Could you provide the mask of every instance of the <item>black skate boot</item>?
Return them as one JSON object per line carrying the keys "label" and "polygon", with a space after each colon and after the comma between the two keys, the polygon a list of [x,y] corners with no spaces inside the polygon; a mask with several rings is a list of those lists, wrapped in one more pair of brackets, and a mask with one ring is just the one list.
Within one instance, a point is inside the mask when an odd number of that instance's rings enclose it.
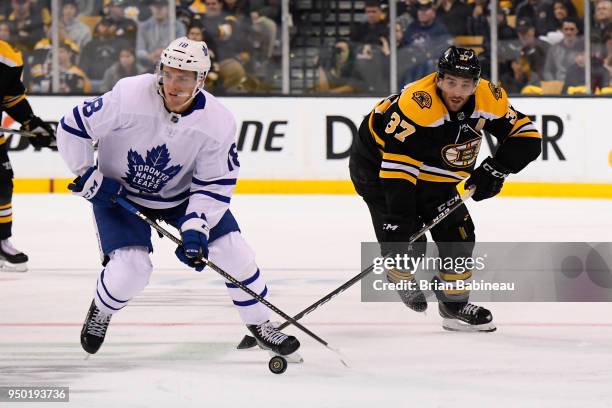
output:
{"label": "black skate boot", "polygon": [[13,247],[9,239],[4,240],[0,241],[0,270],[8,271],[21,272],[26,272],[27,268],[28,256],[20,251]]}
{"label": "black skate boot", "polygon": [[105,335],[112,315],[105,313],[98,309],[93,299],[86,317],[81,333],[81,345],[86,352],[90,354],[95,354],[99,349],[104,341]]}
{"label": "black skate boot", "polygon": [[398,287],[401,283],[401,288],[396,288],[397,293],[404,304],[415,312],[426,312],[428,305],[425,295],[419,288],[413,274],[404,272],[394,269],[387,270],[387,281],[396,284]]}
{"label": "black skate boot", "polygon": [[293,336],[287,335],[278,330],[271,322],[268,321],[260,325],[247,325],[248,330],[252,333],[260,347],[264,349],[283,356],[286,356],[297,351],[300,346],[299,341]]}
{"label": "black skate boot", "polygon": [[493,318],[491,312],[486,308],[465,302],[445,302],[439,301],[439,313],[444,318],[443,323],[443,328],[450,331],[479,332],[492,332],[496,330],[496,326],[492,322]]}

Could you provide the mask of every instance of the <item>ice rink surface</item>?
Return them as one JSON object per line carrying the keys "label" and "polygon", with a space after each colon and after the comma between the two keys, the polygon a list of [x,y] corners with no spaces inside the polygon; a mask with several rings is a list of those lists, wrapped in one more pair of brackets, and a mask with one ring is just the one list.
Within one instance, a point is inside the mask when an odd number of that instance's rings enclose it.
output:
{"label": "ice rink surface", "polygon": [[[17,195],[14,200],[14,244],[31,256],[29,273],[0,273],[0,385],[70,386],[70,402],[65,404],[30,403],[27,407],[251,407],[377,407],[612,407],[612,309],[609,304],[543,303],[502,303],[490,304],[499,331],[488,334],[453,333],[442,330],[436,304],[431,304],[427,316],[416,314],[399,303],[361,303],[357,285],[303,319],[302,323],[342,351],[352,367],[342,367],[335,355],[294,328],[286,329],[300,338],[305,364],[290,366],[284,375],[274,375],[267,370],[268,354],[260,350],[236,351],[235,346],[245,331],[220,279],[213,271],[192,272],[175,260],[171,242],[155,238],[154,271],[148,288],[113,319],[102,350],[87,360],[79,342],[79,332],[101,269],[90,209],[83,199],[66,195]],[[270,196],[237,195],[231,207],[256,254],[270,290],[270,301],[293,315],[360,271],[360,242],[374,240],[367,209],[357,196]],[[612,200],[560,200],[498,198],[480,203],[469,202],[479,241],[612,241]],[[18,405],[0,402],[2,408]]]}

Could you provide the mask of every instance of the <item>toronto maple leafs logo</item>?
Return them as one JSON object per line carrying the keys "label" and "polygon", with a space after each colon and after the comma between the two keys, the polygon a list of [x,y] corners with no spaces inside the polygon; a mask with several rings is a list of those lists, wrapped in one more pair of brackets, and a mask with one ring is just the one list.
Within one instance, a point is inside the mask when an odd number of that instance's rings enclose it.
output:
{"label": "toronto maple leafs logo", "polygon": [[178,174],[182,168],[181,164],[168,167],[171,159],[167,147],[163,144],[152,149],[146,153],[146,159],[143,159],[139,153],[130,149],[127,156],[128,164],[128,171],[122,179],[128,183],[131,187],[139,191],[149,193],[159,193],[162,188],[166,185],[168,181]]}

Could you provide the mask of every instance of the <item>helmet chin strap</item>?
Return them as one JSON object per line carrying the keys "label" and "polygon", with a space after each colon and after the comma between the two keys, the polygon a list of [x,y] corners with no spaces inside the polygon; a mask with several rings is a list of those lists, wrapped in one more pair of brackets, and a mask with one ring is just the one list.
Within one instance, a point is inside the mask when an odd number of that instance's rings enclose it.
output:
{"label": "helmet chin strap", "polygon": [[[175,109],[181,111],[192,102],[197,93],[200,89],[200,85],[203,85],[206,75],[204,75],[204,79],[197,82],[191,94],[184,92],[177,93],[176,95],[180,97],[190,96],[189,99]],[[165,93],[163,87],[163,80],[159,77],[157,90],[159,95],[161,96],[165,106],[168,107],[168,101],[166,98]]]}

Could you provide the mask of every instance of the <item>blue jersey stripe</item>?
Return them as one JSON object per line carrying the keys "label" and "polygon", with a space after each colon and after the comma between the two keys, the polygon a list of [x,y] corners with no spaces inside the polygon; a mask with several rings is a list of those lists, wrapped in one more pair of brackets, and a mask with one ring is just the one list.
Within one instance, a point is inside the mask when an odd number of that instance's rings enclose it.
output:
{"label": "blue jersey stripe", "polygon": [[[233,303],[238,306],[244,307],[246,306],[250,306],[255,304],[258,303],[258,300],[257,300],[253,298],[253,299],[246,301],[235,301],[234,299]],[[267,287],[266,285],[260,295],[264,299],[267,293]]]}
{"label": "blue jersey stripe", "polygon": [[217,180],[207,181],[200,180],[194,177],[193,179],[192,177],[192,183],[202,186],[217,185],[235,185],[237,180],[235,179],[221,179]]}
{"label": "blue jersey stripe", "polygon": [[92,139],[85,133],[84,133],[77,129],[75,129],[71,127],[65,123],[64,119],[63,117],[60,121],[61,127],[67,132],[75,136],[86,139]]}
{"label": "blue jersey stripe", "polygon": [[100,281],[103,288],[109,298],[118,303],[125,303],[129,301],[130,300],[121,300],[117,299],[111,295],[106,286],[104,282],[104,275],[105,269],[103,269],[101,273],[101,276]]}
{"label": "blue jersey stripe", "polygon": [[96,289],[96,294],[101,303],[103,304],[110,309],[113,310],[117,311],[122,309],[125,305],[120,308],[115,308],[107,304],[102,298],[97,288]]}
{"label": "blue jersey stripe", "polygon": [[192,192],[193,195],[198,194],[200,194],[208,196],[224,203],[230,203],[231,198],[226,196],[225,196],[215,193],[210,192],[206,191],[199,190]]}
{"label": "blue jersey stripe", "polygon": [[[258,268],[255,274],[243,281],[241,281],[242,284],[246,286],[252,283],[258,279],[260,274],[260,270]],[[229,288],[238,288],[238,286],[232,283],[226,281],[225,285]]]}
{"label": "blue jersey stripe", "polygon": [[91,139],[86,130],[83,122],[77,107],[73,107],[73,114],[78,127],[87,137]]}

